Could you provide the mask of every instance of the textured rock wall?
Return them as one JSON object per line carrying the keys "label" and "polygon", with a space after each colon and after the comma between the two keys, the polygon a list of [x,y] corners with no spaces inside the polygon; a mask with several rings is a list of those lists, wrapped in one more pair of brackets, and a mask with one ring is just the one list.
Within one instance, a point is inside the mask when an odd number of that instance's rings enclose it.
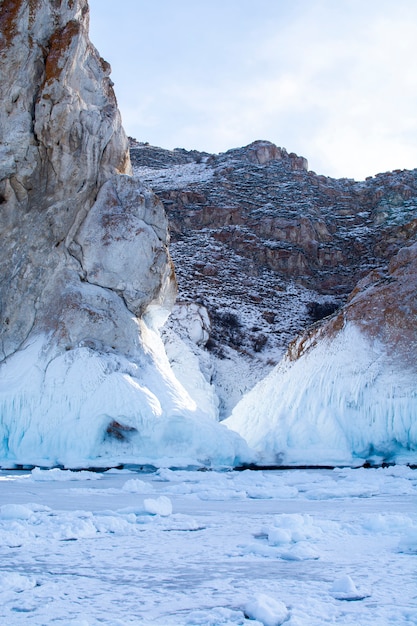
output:
{"label": "textured rock wall", "polygon": [[[163,301],[161,290],[168,293],[173,285],[173,277],[166,246],[168,239],[166,218],[162,207],[150,191],[132,191],[132,183],[119,175],[131,173],[127,139],[123,131],[110,77],[110,66],[100,56],[88,38],[88,5],[86,0],[3,0],[0,9],[1,42],[0,125],[0,185],[2,245],[0,255],[1,304],[1,358],[15,351],[31,333],[40,329],[54,332],[57,340],[60,332],[66,347],[85,335],[90,339],[98,334],[94,324],[80,332],[69,331],[70,310],[82,295],[84,280],[111,290],[121,296],[135,315],[140,315],[152,300]],[[97,194],[107,180],[106,186],[95,205]],[[109,266],[117,261],[118,269],[109,270]],[[116,332],[111,344],[118,344]],[[139,231],[143,235],[133,241]],[[98,249],[92,249],[93,239]],[[86,294],[85,307],[90,297]]]}
{"label": "textured rock wall", "polygon": [[379,342],[384,348],[393,368],[397,370],[408,369],[415,372],[415,389],[417,393],[417,324],[417,242],[407,247],[401,248],[391,260],[386,271],[374,270],[361,280],[350,294],[346,304],[325,323],[314,326],[289,345],[288,357],[291,361],[295,361],[321,341],[334,338],[348,323],[354,324],[369,342]]}
{"label": "textured rock wall", "polygon": [[[209,230],[212,237],[251,262],[258,268],[268,268],[285,280],[294,280],[321,293],[336,296],[347,296],[358,280],[375,267],[386,266],[389,259],[402,246],[415,239],[417,234],[417,170],[387,172],[360,182],[348,179],[332,179],[307,170],[307,160],[266,141],[257,141],[247,146],[216,155],[188,153],[189,163],[194,162],[195,178],[181,181],[179,160],[186,157],[183,151],[165,151],[165,163],[162,150],[145,145],[131,146],[132,162],[138,175],[143,175],[164,201],[171,223],[174,243],[199,235],[202,239]],[[159,173],[152,182],[152,168],[156,166]],[[166,175],[164,179],[159,168],[165,168]]]}

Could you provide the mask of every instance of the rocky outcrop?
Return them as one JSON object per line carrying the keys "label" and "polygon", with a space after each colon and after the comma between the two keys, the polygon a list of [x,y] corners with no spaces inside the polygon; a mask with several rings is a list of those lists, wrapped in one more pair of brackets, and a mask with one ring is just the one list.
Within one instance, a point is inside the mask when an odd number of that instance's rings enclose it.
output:
{"label": "rocky outcrop", "polygon": [[[67,280],[77,283],[84,272],[78,261],[72,258],[71,247],[76,233],[91,207],[102,184],[116,174],[131,172],[127,140],[123,131],[109,75],[110,68],[88,40],[88,6],[85,0],[53,3],[47,0],[28,2],[5,0],[1,8],[1,56],[2,78],[0,89],[1,106],[0,117],[1,140],[0,177],[2,246],[1,257],[1,308],[2,314],[1,343],[3,359],[19,347],[38,324],[47,329],[51,308],[57,308],[58,283],[65,270]],[[48,292],[52,294],[52,302],[48,300]]]}
{"label": "rocky outcrop", "polygon": [[290,344],[288,354],[290,360],[295,361],[322,339],[335,337],[347,324],[354,324],[368,341],[372,343],[379,342],[384,346],[387,356],[398,369],[416,369],[417,358],[417,242],[400,250],[391,260],[386,271],[375,270],[362,279],[349,296],[346,304],[323,325],[314,326],[307,332]]}
{"label": "rocky outcrop", "polygon": [[132,463],[175,457],[177,463],[233,462],[240,439],[218,436],[216,422],[199,409],[175,377],[169,365],[157,328],[166,318],[175,298],[176,281],[168,250],[168,224],[162,203],[148,188],[132,178],[127,139],[123,131],[110,77],[110,68],[88,39],[88,0],[3,0],[0,9],[1,44],[0,125],[0,189],[2,246],[0,251],[1,319],[0,342],[0,462],[8,466],[18,464],[109,465],[128,459]]}
{"label": "rocky outcrop", "polygon": [[386,272],[372,272],[358,284],[341,310],[325,322],[315,326],[294,341],[280,365],[236,406],[226,424],[241,434],[259,453],[258,462],[264,463],[297,465],[301,464],[322,465],[398,462],[415,463],[417,452],[417,313],[417,243],[399,251],[391,261]]}
{"label": "rocky outcrop", "polygon": [[[308,171],[305,159],[265,141],[257,141],[244,148],[235,149],[219,155],[189,154],[189,161],[200,161],[200,172],[181,185],[178,157],[184,158],[184,151],[166,151],[164,167],[160,148],[157,167],[166,169],[166,178],[152,176],[153,147],[147,146],[133,147],[131,151],[135,170],[152,184],[163,200],[171,221],[174,241],[183,240],[196,232],[210,228],[212,236],[260,267],[269,268],[282,278],[295,280],[323,294],[339,296],[348,294],[359,279],[371,269],[386,264],[392,254],[417,235],[417,171],[399,171],[376,175],[362,182],[324,177]],[[170,179],[169,172],[174,162],[177,166],[175,180]]]}
{"label": "rocky outcrop", "polygon": [[[119,175],[131,173],[127,139],[123,131],[110,77],[110,67],[100,56],[88,39],[88,6],[86,0],[53,3],[48,0],[37,0],[31,3],[5,0],[1,14],[2,40],[1,126],[2,153],[0,179],[2,203],[1,302],[2,319],[1,340],[3,358],[14,352],[34,331],[53,332],[56,340],[68,348],[84,338],[99,339],[94,312],[97,302],[88,305],[86,282],[119,294],[133,314],[140,316],[152,302],[162,304],[166,295],[168,308],[172,303],[175,282],[167,250],[168,237],[167,222],[162,205],[149,190],[137,188],[128,177]],[[85,312],[82,332],[75,332],[73,325],[73,310],[81,298]],[[118,347],[119,333],[117,329],[109,344]],[[105,292],[101,296],[104,308]]]}

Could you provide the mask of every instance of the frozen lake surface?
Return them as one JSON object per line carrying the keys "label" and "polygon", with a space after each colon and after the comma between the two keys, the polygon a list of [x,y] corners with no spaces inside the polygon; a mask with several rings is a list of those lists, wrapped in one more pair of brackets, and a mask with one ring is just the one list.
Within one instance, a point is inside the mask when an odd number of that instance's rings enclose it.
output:
{"label": "frozen lake surface", "polygon": [[0,471],[0,623],[5,625],[138,626],[219,626],[223,625],[274,626],[321,626],[328,624],[356,626],[400,626],[417,625],[417,472],[401,465],[389,468],[363,469],[214,472],[159,470],[153,473],[113,470],[101,473],[56,470]]}

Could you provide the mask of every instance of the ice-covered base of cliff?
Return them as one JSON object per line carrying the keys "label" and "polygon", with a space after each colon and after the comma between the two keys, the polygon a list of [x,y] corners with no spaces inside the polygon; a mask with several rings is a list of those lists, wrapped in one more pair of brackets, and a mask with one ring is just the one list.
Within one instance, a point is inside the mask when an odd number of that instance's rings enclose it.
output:
{"label": "ice-covered base of cliff", "polygon": [[411,626],[417,623],[415,580],[417,545],[417,471],[398,466],[393,468],[262,472],[209,472],[160,470],[154,473],[133,473],[122,469],[103,473],[60,471],[0,472],[0,623],[15,626],[222,626],[366,626]]}
{"label": "ice-covered base of cliff", "polygon": [[[109,467],[124,463],[160,466],[205,466],[214,467],[231,466],[244,462],[249,458],[247,446],[241,438],[216,421],[210,403],[206,402],[207,411],[201,409],[178,381],[170,366],[159,334],[143,324],[142,335],[145,339],[143,352],[130,359],[110,351],[98,351],[85,346],[75,348],[61,354],[51,356],[47,338],[40,337],[10,357],[2,364],[0,372],[0,466],[9,467],[23,465],[79,467]],[[201,374],[196,370],[193,383],[196,389],[206,384]]]}
{"label": "ice-covered base of cliff", "polygon": [[375,463],[392,462],[416,464],[417,460],[417,383],[411,367],[409,372],[406,366],[394,361],[379,342],[368,340],[353,324],[349,323],[332,339],[322,339],[295,361],[286,359],[238,403],[231,416],[223,423],[240,434],[258,454],[258,464],[308,465],[359,465],[367,461]]}
{"label": "ice-covered base of cliff", "polygon": [[417,390],[414,376],[404,368],[398,370],[379,343],[367,341],[354,325],[349,324],[332,340],[323,339],[295,361],[285,360],[238,403],[230,418],[218,424],[218,399],[211,383],[210,359],[203,368],[191,346],[171,331],[166,332],[164,346],[158,332],[142,324],[143,352],[130,359],[108,351],[79,347],[51,357],[46,337],[40,337],[5,361],[0,369],[0,466],[9,468],[18,466],[109,467],[126,464],[166,467],[229,467],[250,463],[262,465],[329,466],[390,462],[415,464],[417,460]]}

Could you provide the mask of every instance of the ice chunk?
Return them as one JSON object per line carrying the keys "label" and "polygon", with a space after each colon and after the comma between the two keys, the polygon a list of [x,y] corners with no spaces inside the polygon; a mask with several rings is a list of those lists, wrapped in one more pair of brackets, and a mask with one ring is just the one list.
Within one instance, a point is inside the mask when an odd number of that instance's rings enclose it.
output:
{"label": "ice chunk", "polygon": [[7,589],[12,590],[18,593],[34,588],[37,584],[36,580],[32,577],[25,576],[14,572],[7,572],[1,574],[0,579],[0,589]]}
{"label": "ice chunk", "polygon": [[123,484],[122,490],[126,492],[133,493],[139,493],[143,494],[146,493],[151,493],[153,490],[151,486],[147,483],[139,479],[130,479]]}
{"label": "ice chunk", "polygon": [[292,539],[292,533],[288,530],[280,528],[271,528],[268,533],[268,540],[270,545],[275,545],[277,546],[285,544],[290,543]]}
{"label": "ice chunk", "polygon": [[283,560],[290,561],[295,561],[316,560],[320,558],[320,556],[310,545],[302,543],[304,544],[299,544],[293,545],[287,550],[281,552],[280,556]]}
{"label": "ice chunk", "polygon": [[335,580],[331,588],[330,592],[336,599],[352,601],[357,600],[362,600],[370,594],[364,594],[359,592],[355,584],[352,579],[349,575],[345,575]]}
{"label": "ice chunk", "polygon": [[69,470],[62,470],[58,468],[54,468],[49,470],[43,470],[39,468],[34,468],[31,472],[29,479],[37,482],[42,481],[61,481],[59,482],[72,481],[97,480],[102,479],[102,475],[98,473],[84,470],[77,472]]}
{"label": "ice chunk", "polygon": [[244,610],[245,614],[248,618],[258,620],[265,626],[280,626],[289,616],[288,610],[285,604],[281,601],[275,599],[265,594],[262,593],[258,594],[246,604]]}
{"label": "ice chunk", "polygon": [[5,504],[0,507],[0,518],[12,520],[12,519],[21,520],[27,520],[32,516],[33,512],[31,509],[23,505],[17,504]]}
{"label": "ice chunk", "polygon": [[269,541],[273,545],[278,545],[291,542],[293,543],[314,538],[319,537],[323,534],[321,527],[312,520],[311,516],[298,514],[281,514],[274,517],[274,527],[266,529]]}
{"label": "ice chunk", "polygon": [[172,502],[168,497],[164,496],[159,497],[155,499],[148,498],[144,500],[144,507],[147,512],[151,514],[163,516],[164,517],[172,515]]}

